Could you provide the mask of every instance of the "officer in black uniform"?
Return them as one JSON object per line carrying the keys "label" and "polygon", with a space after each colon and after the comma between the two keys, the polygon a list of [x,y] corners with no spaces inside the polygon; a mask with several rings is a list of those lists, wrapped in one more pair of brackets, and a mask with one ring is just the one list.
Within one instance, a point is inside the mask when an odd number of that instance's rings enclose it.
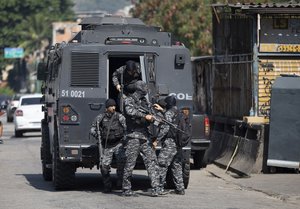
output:
{"label": "officer in black uniform", "polygon": [[126,63],[126,65],[122,66],[115,71],[112,75],[112,80],[114,85],[119,92],[121,92],[121,84],[123,85],[124,91],[123,93],[127,94],[128,93],[133,93],[133,89],[128,86],[134,85],[136,81],[138,81],[140,78],[140,64],[132,60],[128,60]]}
{"label": "officer in black uniform", "polygon": [[100,165],[101,173],[103,178],[104,188],[105,186],[104,192],[111,192],[112,188],[112,185],[110,177],[110,172],[113,155],[115,155],[117,160],[117,171],[118,181],[117,186],[121,187],[123,177],[123,173],[125,160],[124,140],[126,129],[126,120],[124,116],[120,113],[116,112],[116,102],[112,99],[108,99],[105,104],[106,106],[106,112],[102,113],[97,116],[92,124],[91,133],[94,137],[100,138],[100,142],[99,146],[101,146],[100,152]]}
{"label": "officer in black uniform", "polygon": [[153,115],[145,113],[140,107],[147,108],[148,103],[145,97],[147,93],[147,87],[145,82],[138,80],[136,84],[135,92],[126,97],[124,101],[125,103],[125,115],[127,123],[127,147],[125,153],[126,157],[126,161],[124,170],[123,183],[123,196],[135,196],[136,194],[132,191],[131,186],[131,181],[133,170],[135,166],[137,158],[141,151],[141,156],[143,157],[144,163],[151,181],[151,188],[152,186],[151,195],[154,196],[158,196],[159,189],[158,174],[158,169],[157,158],[155,152],[152,148],[152,141],[149,141],[149,135],[147,127],[152,120],[153,122]]}

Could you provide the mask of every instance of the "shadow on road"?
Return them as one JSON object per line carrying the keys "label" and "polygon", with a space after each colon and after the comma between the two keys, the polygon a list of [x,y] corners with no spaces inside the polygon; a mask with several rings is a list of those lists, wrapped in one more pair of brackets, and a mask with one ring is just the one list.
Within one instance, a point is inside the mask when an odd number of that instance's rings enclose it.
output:
{"label": "shadow on road", "polygon": [[[76,177],[75,178],[76,184],[74,189],[71,190],[75,191],[96,192],[103,192],[104,188],[102,181],[102,179],[101,174],[93,173],[76,173]],[[55,190],[53,186],[51,181],[44,181],[42,174],[16,174],[19,175],[24,176],[28,182],[29,185],[39,190],[41,190],[53,192],[60,192]],[[149,188],[151,187],[149,178],[145,175],[134,174],[132,180],[132,189],[135,190],[141,190],[145,191]],[[113,194],[120,195],[122,192],[121,188],[116,188],[117,176],[114,174],[112,174],[111,177],[113,184]]]}
{"label": "shadow on road", "polygon": [[27,134],[20,137],[15,137],[15,135],[10,135],[7,137],[11,140],[18,140],[22,139],[26,138],[24,139],[29,138],[41,138],[42,136],[41,134],[27,133],[25,133]]}

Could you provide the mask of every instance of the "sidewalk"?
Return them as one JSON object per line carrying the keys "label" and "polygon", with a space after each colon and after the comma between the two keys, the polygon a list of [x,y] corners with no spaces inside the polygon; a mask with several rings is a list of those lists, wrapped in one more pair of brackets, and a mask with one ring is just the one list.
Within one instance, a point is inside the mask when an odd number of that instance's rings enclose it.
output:
{"label": "sidewalk", "polygon": [[213,164],[210,164],[205,168],[208,172],[217,177],[222,179],[227,182],[235,184],[246,190],[251,190],[264,193],[270,196],[278,198],[284,201],[294,201],[300,204],[300,174],[294,173],[286,173],[264,174],[253,174],[248,177],[241,177],[236,174],[229,171],[225,174],[225,170]]}

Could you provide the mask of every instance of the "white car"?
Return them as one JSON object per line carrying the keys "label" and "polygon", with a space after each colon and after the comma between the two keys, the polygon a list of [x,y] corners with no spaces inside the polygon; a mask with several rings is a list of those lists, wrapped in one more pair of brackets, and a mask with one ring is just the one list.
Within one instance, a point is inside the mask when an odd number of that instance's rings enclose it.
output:
{"label": "white car", "polygon": [[41,121],[44,117],[44,113],[42,111],[42,104],[41,102],[42,94],[31,94],[29,95],[25,95],[20,97],[19,103],[17,108],[15,111],[14,115],[15,135],[16,137],[20,137],[22,136],[24,132],[32,132],[37,131],[35,132],[41,131]]}
{"label": "white car", "polygon": [[17,107],[18,107],[20,96],[21,98],[22,94],[15,94],[12,98],[10,102],[8,104],[6,110],[7,118],[7,122],[13,122],[14,117],[14,113]]}

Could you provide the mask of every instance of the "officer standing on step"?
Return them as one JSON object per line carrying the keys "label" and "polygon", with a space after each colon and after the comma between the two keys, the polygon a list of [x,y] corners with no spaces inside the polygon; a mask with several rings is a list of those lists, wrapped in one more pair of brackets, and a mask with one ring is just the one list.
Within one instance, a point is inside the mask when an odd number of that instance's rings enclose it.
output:
{"label": "officer standing on step", "polygon": [[103,178],[104,188],[105,186],[104,192],[112,192],[112,183],[110,177],[111,165],[114,154],[117,160],[117,173],[118,179],[117,186],[120,187],[122,182],[125,159],[125,149],[124,149],[126,126],[126,120],[124,116],[120,113],[116,112],[116,102],[112,99],[108,99],[105,104],[106,106],[106,112],[102,113],[97,116],[92,124],[91,133],[94,137],[99,138],[100,166],[101,173]]}
{"label": "officer standing on step", "polygon": [[145,82],[141,81],[137,81],[135,85],[135,92],[127,96],[124,101],[125,111],[125,115],[127,123],[127,147],[125,153],[126,157],[126,161],[124,170],[123,183],[123,196],[136,196],[136,194],[132,191],[131,186],[131,181],[133,170],[135,166],[137,158],[140,152],[141,152],[144,162],[146,168],[151,181],[151,188],[152,186],[151,195],[154,196],[158,196],[158,170],[157,159],[155,152],[152,148],[152,141],[149,141],[149,134],[147,128],[149,124],[153,119],[152,115],[144,113],[140,107],[147,108],[147,101],[145,97],[147,93],[147,87]]}

